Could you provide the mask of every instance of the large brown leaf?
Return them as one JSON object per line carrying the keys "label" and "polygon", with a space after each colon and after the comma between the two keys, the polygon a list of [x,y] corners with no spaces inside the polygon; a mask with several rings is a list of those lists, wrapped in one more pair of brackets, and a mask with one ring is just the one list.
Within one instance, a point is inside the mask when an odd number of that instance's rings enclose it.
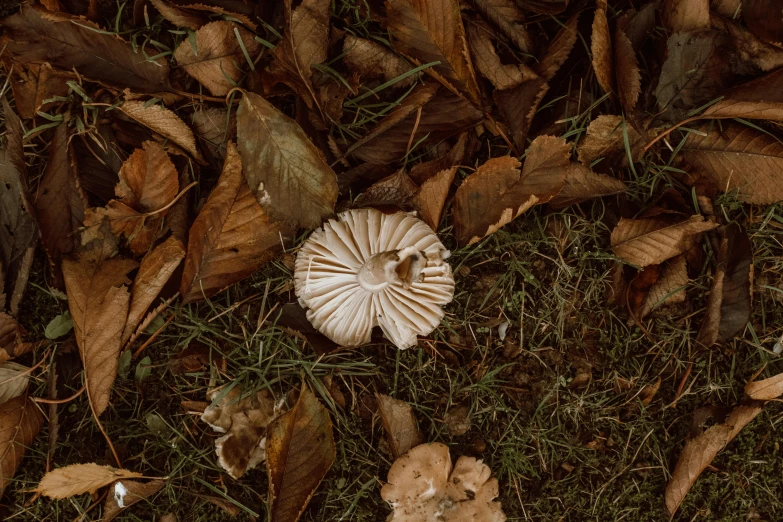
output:
{"label": "large brown leaf", "polygon": [[288,238],[294,231],[288,226],[271,220],[264,212],[249,189],[243,177],[240,157],[235,146],[229,142],[224,168],[219,180],[190,229],[188,245],[180,291],[184,302],[192,302],[212,295],[249,275],[272,258],[282,246],[282,241]]}
{"label": "large brown leaf", "polygon": [[189,39],[185,39],[175,51],[174,56],[180,66],[215,96],[224,96],[240,81],[247,64],[239,39],[240,38],[251,60],[257,55],[261,45],[254,39],[253,34],[239,25],[226,21],[217,21],[205,25],[195,32],[195,44]]}
{"label": "large brown leaf", "polygon": [[321,153],[313,144],[298,124],[260,96],[249,92],[244,92],[237,114],[237,146],[242,157],[242,167],[249,186],[266,213],[272,218],[288,222],[299,227],[314,228],[333,212],[338,192],[336,175],[326,163]]}
{"label": "large brown leaf", "polygon": [[387,395],[377,394],[376,398],[381,419],[393,457],[397,459],[409,450],[423,442],[411,405],[403,401],[395,399]]}
{"label": "large brown leaf", "polygon": [[673,33],[676,33],[706,29],[710,28],[710,18],[709,14],[710,6],[710,0],[664,0],[661,9],[661,18],[667,29]]}
{"label": "large brown leaf", "polygon": [[134,100],[127,100],[117,108],[126,115],[152,131],[169,140],[193,156],[196,161],[203,164],[204,160],[196,145],[192,130],[171,110],[156,104],[148,105],[144,101]]}
{"label": "large brown leaf", "polygon": [[693,168],[692,173],[700,175],[709,180],[719,191],[736,191],[737,197],[744,202],[758,204],[771,204],[783,200],[783,177],[780,173],[783,169],[783,147],[778,140],[766,133],[738,123],[734,123],[718,128],[705,128],[705,135],[691,133],[680,151],[681,157]]}
{"label": "large brown leaf", "polygon": [[456,239],[460,245],[469,245],[494,232],[520,215],[534,204],[548,202],[561,191],[565,183],[566,172],[569,165],[570,147],[564,140],[550,136],[539,136],[533,142],[527,152],[524,166],[520,172],[518,159],[506,156],[490,159],[464,180],[456,192],[453,213]]}
{"label": "large brown leaf", "polygon": [[108,466],[103,466],[93,463],[75,464],[55,469],[46,473],[35,490],[42,495],[55,499],[62,499],[86,493],[94,494],[98,489],[118,480],[132,478],[141,478],[143,474],[123,469],[119,469]]}
{"label": "large brown leaf", "polygon": [[22,118],[33,119],[38,111],[46,112],[58,103],[52,99],[58,96],[63,97],[68,95],[69,87],[66,82],[70,80],[76,80],[76,76],[71,72],[54,70],[49,63],[29,63],[10,61],[4,65],[8,73],[16,108]]}
{"label": "large brown leaf", "polygon": [[613,62],[611,37],[607,17],[607,4],[606,0],[598,0],[593,20],[591,41],[592,63],[595,74],[599,84],[606,93],[611,94],[615,93],[614,71]]}
{"label": "large brown leaf", "polygon": [[408,57],[418,65],[431,62],[441,62],[425,71],[456,94],[464,94],[472,103],[478,103],[480,98],[474,72],[470,61],[466,43],[465,32],[460,13],[459,1],[455,0],[387,0],[387,25],[395,49]]}
{"label": "large brown leaf", "polygon": [[714,425],[696,437],[687,442],[679,458],[671,478],[667,484],[665,498],[667,512],[673,516],[681,503],[701,473],[712,461],[719,452],[751,421],[762,411],[762,402],[752,402],[748,404],[742,404],[734,408],[724,423]]}
{"label": "large brown leaf", "polygon": [[517,5],[511,0],[471,0],[471,3],[484,17],[488,21],[498,29],[503,37],[512,43],[521,51],[525,53],[530,53],[533,49],[532,39],[525,25],[525,16]]}
{"label": "large brown leaf", "polygon": [[706,117],[717,118],[736,118],[759,119],[777,121],[783,121],[783,68],[766,75],[737,86],[726,92],[722,100],[711,106],[702,114]]}
{"label": "large brown leaf", "polygon": [[303,386],[299,399],[293,408],[273,421],[267,428],[267,469],[269,480],[269,508],[272,520],[276,522],[296,522],[334,461],[336,453],[331,421],[328,411],[318,400],[307,387]]}
{"label": "large brown leaf", "polygon": [[[41,238],[59,280],[60,276],[59,268],[62,256],[73,252],[80,244],[78,231],[82,224],[87,203],[86,198],[79,184],[74,153],[68,142],[68,123],[62,123],[56,129],[51,141],[48,161],[40,184],[35,202],[36,212],[41,230]],[[62,285],[62,279],[58,286]]]}
{"label": "large brown leaf", "polygon": [[111,258],[115,245],[107,239],[93,242],[90,249],[80,254],[74,259],[64,259],[62,266],[69,306],[73,322],[75,335],[84,367],[87,394],[95,415],[100,415],[108,406],[113,383],[117,374],[117,367],[121,344],[121,337],[128,313],[129,299],[126,274],[138,266],[135,261],[119,257]]}
{"label": "large brown leaf", "polygon": [[642,267],[654,264],[659,264],[670,258],[683,253],[694,245],[702,233],[717,227],[717,223],[705,221],[703,217],[696,215],[686,220],[673,223],[669,219],[655,217],[639,219],[621,219],[611,234],[611,242],[613,253],[629,263]]}
{"label": "large brown leaf", "polygon": [[748,382],[745,387],[745,392],[751,399],[760,400],[773,400],[783,395],[783,372],[770,378]]}
{"label": "large brown leaf", "polygon": [[33,440],[40,430],[44,418],[37,406],[23,394],[0,405],[0,496],[11,481],[25,453],[27,447],[31,445]]}
{"label": "large brown leaf", "polygon": [[103,34],[89,27],[90,23],[84,19],[51,12],[41,7],[25,6],[20,12],[0,22],[5,29],[3,41],[6,51],[20,61],[27,63],[48,62],[63,70],[76,69],[81,75],[139,92],[151,92],[164,91],[169,88],[167,61],[161,59],[156,61],[147,59],[141,52],[136,53],[129,43],[112,34]]}

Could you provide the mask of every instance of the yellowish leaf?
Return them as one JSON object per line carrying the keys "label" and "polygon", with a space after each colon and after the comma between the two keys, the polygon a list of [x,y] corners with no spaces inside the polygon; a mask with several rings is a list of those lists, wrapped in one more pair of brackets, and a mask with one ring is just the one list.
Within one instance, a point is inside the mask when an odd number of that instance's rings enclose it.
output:
{"label": "yellowish leaf", "polygon": [[132,478],[142,478],[142,474],[123,469],[114,468],[109,466],[103,466],[93,463],[86,464],[76,464],[56,469],[45,474],[35,490],[36,492],[54,499],[62,499],[86,493],[93,494],[100,488],[118,480]]}

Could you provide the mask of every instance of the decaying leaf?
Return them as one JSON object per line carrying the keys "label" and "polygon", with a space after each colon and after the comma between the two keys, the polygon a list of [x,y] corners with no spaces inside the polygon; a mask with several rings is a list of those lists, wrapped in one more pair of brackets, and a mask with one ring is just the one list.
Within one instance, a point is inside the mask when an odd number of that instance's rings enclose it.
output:
{"label": "decaying leaf", "polygon": [[412,202],[418,192],[418,187],[402,169],[395,173],[380,180],[371,186],[358,197],[355,202],[355,207],[364,207],[388,205],[394,205],[404,210],[409,210],[412,206]]}
{"label": "decaying leaf", "polygon": [[256,196],[261,206],[271,218],[288,222],[299,227],[314,228],[333,212],[338,192],[336,175],[325,162],[319,150],[313,145],[299,125],[260,96],[246,91],[242,97],[237,114],[237,146],[242,157],[242,167],[250,189]]}
{"label": "decaying leaf", "polygon": [[500,32],[503,37],[512,43],[521,51],[527,53],[531,52],[533,48],[532,39],[525,25],[525,16],[517,5],[511,0],[471,0],[472,5],[484,16],[486,20],[496,27]]}
{"label": "decaying leaf", "polygon": [[679,458],[671,478],[666,487],[665,501],[668,513],[673,516],[684,498],[701,473],[738,433],[762,411],[762,403],[755,401],[748,404],[742,404],[734,408],[724,423],[713,425],[701,434],[687,442]]}
{"label": "decaying leaf", "polygon": [[579,144],[577,148],[578,159],[584,166],[591,166],[597,159],[606,158],[613,164],[620,158],[627,159],[627,153],[625,149],[625,134],[627,134],[632,156],[635,162],[638,158],[640,147],[644,144],[640,135],[629,125],[623,122],[622,116],[608,115],[599,115],[588,126],[585,138]]}
{"label": "decaying leaf", "polygon": [[249,31],[231,22],[223,21],[215,21],[205,25],[195,32],[195,43],[186,38],[175,51],[174,58],[189,74],[216,96],[224,96],[239,82],[247,65],[243,47],[251,59],[257,55],[261,46]]}
{"label": "decaying leaf", "polygon": [[473,244],[511,221],[535,204],[547,202],[561,191],[565,183],[566,170],[569,165],[570,147],[564,140],[548,136],[538,136],[528,149],[524,166],[520,172],[520,161],[511,157],[492,158],[486,162],[474,173],[464,180],[456,192],[453,213],[455,232],[459,245]]}
{"label": "decaying leaf", "polygon": [[625,261],[640,267],[661,263],[688,250],[700,237],[703,232],[716,228],[719,224],[706,221],[702,216],[697,215],[685,220],[672,223],[669,219],[655,217],[638,219],[621,219],[611,234],[611,243],[613,252]]}
{"label": "decaying leaf", "polygon": [[205,146],[205,148],[211,157],[217,159],[222,163],[225,157],[226,142],[236,140],[236,115],[234,111],[229,112],[225,110],[212,107],[204,107],[192,113],[192,122],[195,133]]}
{"label": "decaying leaf", "polygon": [[618,25],[616,28],[613,41],[614,47],[614,58],[617,93],[621,103],[626,113],[632,113],[635,108],[641,93],[641,80],[638,62],[634,48],[632,43],[625,31]]}
{"label": "decaying leaf", "polygon": [[118,480],[112,486],[105,502],[103,516],[100,522],[110,522],[125,509],[140,501],[150,497],[162,489],[165,484],[164,480],[155,480],[147,482],[142,482],[134,480]]}
{"label": "decaying leaf", "polygon": [[552,40],[546,52],[542,58],[534,68],[537,73],[547,81],[552,79],[570,54],[578,37],[577,27],[580,13],[578,12],[569,19]]}
{"label": "decaying leaf", "polygon": [[419,445],[422,441],[422,437],[418,429],[417,422],[410,404],[382,394],[377,394],[376,397],[381,418],[388,442],[392,452],[392,456],[396,459],[400,457],[413,447]]}
{"label": "decaying leaf", "polygon": [[26,391],[28,384],[30,369],[25,366],[9,361],[0,364],[0,405],[12,399],[21,395]]}
{"label": "decaying leaf", "polygon": [[783,372],[770,378],[748,382],[745,387],[745,394],[752,399],[765,401],[775,399],[783,395]]}
{"label": "decaying leaf", "polygon": [[680,255],[665,262],[664,266],[659,277],[649,290],[641,306],[639,317],[643,318],[656,308],[684,302],[686,298],[686,294],[685,287],[688,282],[687,263],[684,255]]}
{"label": "decaying leaf", "polygon": [[3,64],[9,73],[9,81],[18,113],[23,119],[33,119],[38,111],[46,112],[58,103],[52,99],[58,96],[64,97],[68,94],[69,88],[66,82],[77,79],[73,72],[54,70],[49,63],[23,63],[15,62]]}
{"label": "decaying leaf", "polygon": [[169,67],[165,59],[154,60],[148,59],[140,52],[135,52],[129,43],[114,35],[95,31],[85,19],[52,12],[38,6],[24,6],[18,13],[1,21],[5,31],[2,43],[6,51],[19,61],[27,63],[49,63],[60,69],[68,71],[75,69],[82,75],[97,80],[104,81],[122,88],[129,88],[137,92],[154,92],[168,90]]}
{"label": "decaying leaf", "polygon": [[611,94],[615,94],[615,88],[611,34],[609,28],[607,17],[607,4],[606,0],[598,0],[594,16],[592,27],[591,47],[593,68],[597,79],[604,92]]}
{"label": "decaying leaf", "polygon": [[[343,44],[344,61],[347,67],[358,74],[363,78],[373,79],[378,78],[389,81],[401,76],[412,68],[409,62],[387,47],[371,40],[357,37],[349,33],[345,37]],[[395,87],[406,87],[412,84],[419,77],[420,72],[395,83]]]}
{"label": "decaying leaf", "polygon": [[[21,336],[22,331],[16,320],[11,316],[0,311],[0,362],[4,362],[20,354]],[[3,295],[0,291],[0,305],[2,302]]]}
{"label": "decaying leaf", "polygon": [[128,100],[119,105],[118,109],[126,115],[164,138],[168,139],[188,153],[199,163],[205,163],[196,145],[194,135],[190,128],[171,110],[156,104],[149,105],[143,101],[135,100]]}
{"label": "decaying leaf", "polygon": [[692,31],[697,31],[703,29],[709,29],[710,25],[710,0],[664,0],[661,9],[661,17],[663,22],[667,29],[673,33],[678,33]]}
{"label": "decaying leaf", "polygon": [[493,96],[501,114],[511,129],[511,137],[518,150],[523,150],[526,146],[528,131],[542,99],[549,89],[549,85],[542,76],[525,81],[516,87],[504,91],[498,90],[494,91]]}
{"label": "decaying leaf", "polygon": [[88,397],[95,415],[99,415],[108,407],[112,387],[117,375],[117,368],[121,345],[121,338],[128,313],[129,305],[128,281],[126,274],[138,266],[135,261],[118,257],[111,258],[115,246],[109,241],[97,241],[91,247],[73,259],[64,259],[62,267],[70,312],[72,317],[76,340],[82,360]]}
{"label": "decaying leaf", "polygon": [[226,287],[246,277],[273,257],[293,231],[289,226],[273,221],[266,215],[247,185],[243,177],[240,157],[235,146],[229,142],[224,168],[217,185],[191,226],[180,292],[185,303],[209,297]]}
{"label": "decaying leaf", "polygon": [[43,416],[35,403],[28,399],[26,395],[20,395],[0,404],[0,496],[10,483],[25,453],[27,447],[31,446],[33,440],[42,427]]}
{"label": "decaying leaf", "polygon": [[296,522],[307,505],[313,494],[335,459],[336,451],[329,413],[307,387],[303,386],[300,396],[293,408],[273,421],[267,429],[267,471],[269,479],[269,509],[272,519],[278,522]]}
{"label": "decaying leaf", "polygon": [[86,464],[76,464],[56,469],[45,474],[34,492],[55,499],[62,499],[85,493],[93,494],[100,488],[122,479],[142,478],[142,474],[124,469],[120,469],[107,466],[103,466],[93,463]]}
{"label": "decaying leaf", "polygon": [[426,73],[432,76],[455,94],[464,94],[472,103],[478,103],[479,97],[478,87],[466,44],[465,32],[460,13],[459,2],[455,0],[387,0],[387,24],[394,48],[418,65],[433,62],[441,62],[427,69]]}
{"label": "decaying leaf", "polygon": [[468,26],[469,45],[472,59],[481,75],[488,79],[496,89],[501,90],[513,88],[520,84],[527,79],[532,79],[539,76],[524,64],[503,64],[494,47],[491,36],[491,30],[487,25],[472,24]]}

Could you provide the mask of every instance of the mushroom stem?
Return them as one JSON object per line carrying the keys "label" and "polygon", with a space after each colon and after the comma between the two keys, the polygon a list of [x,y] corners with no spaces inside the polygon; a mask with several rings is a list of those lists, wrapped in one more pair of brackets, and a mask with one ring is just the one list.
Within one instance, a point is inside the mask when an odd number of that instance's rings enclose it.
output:
{"label": "mushroom stem", "polygon": [[358,284],[366,290],[372,292],[378,292],[393,284],[401,286],[407,290],[412,284],[421,281],[421,271],[426,266],[427,260],[425,255],[414,247],[410,246],[402,249],[382,252],[373,256],[362,266],[357,275]]}

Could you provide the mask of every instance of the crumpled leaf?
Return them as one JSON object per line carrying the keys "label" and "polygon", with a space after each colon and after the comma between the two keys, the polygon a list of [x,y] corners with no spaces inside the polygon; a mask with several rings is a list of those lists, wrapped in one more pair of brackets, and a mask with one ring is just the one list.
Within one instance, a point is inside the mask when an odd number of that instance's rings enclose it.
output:
{"label": "crumpled leaf", "polygon": [[192,156],[198,163],[205,164],[204,160],[196,146],[195,138],[191,129],[171,110],[156,104],[147,106],[146,102],[137,100],[127,100],[118,106],[118,110],[147,128],[165,138],[170,140]]}
{"label": "crumpled leaf", "polygon": [[686,298],[686,294],[685,287],[689,280],[687,270],[687,263],[684,255],[680,255],[665,262],[665,263],[658,279],[649,290],[641,306],[639,317],[643,318],[656,308],[684,302]]}
{"label": "crumpled leaf", "polygon": [[473,23],[468,26],[468,31],[470,54],[479,72],[492,83],[495,88],[501,90],[515,87],[527,79],[538,78],[537,74],[524,64],[503,64],[494,47],[491,36],[491,30],[488,26]]}
{"label": "crumpled leaf", "polygon": [[225,96],[240,80],[247,65],[246,59],[239,41],[240,37],[249,56],[254,59],[262,46],[254,38],[252,33],[238,25],[227,21],[215,21],[205,25],[195,32],[195,48],[190,39],[185,39],[175,51],[174,56],[180,66],[215,96]]}
{"label": "crumpled leaf", "polygon": [[505,39],[509,41],[517,47],[517,49],[525,53],[530,53],[533,49],[532,39],[525,25],[525,16],[517,5],[511,0],[471,0],[471,4],[483,15],[485,19],[497,28]]}
{"label": "crumpled leaf", "polygon": [[85,493],[93,494],[100,488],[118,480],[130,478],[142,478],[142,474],[124,469],[120,469],[107,466],[102,466],[95,463],[88,463],[84,464],[75,464],[59,468],[46,473],[34,491],[42,495],[55,499],[62,499]]}
{"label": "crumpled leaf", "polygon": [[11,482],[16,471],[28,447],[32,445],[33,440],[42,427],[43,416],[37,406],[23,394],[0,404],[0,496]]}
{"label": "crumpled leaf", "polygon": [[[378,78],[389,81],[400,76],[412,68],[409,62],[387,47],[372,40],[357,37],[347,32],[343,44],[344,62],[347,67],[365,79],[373,79]],[[415,82],[421,73],[409,76],[393,85],[396,87],[407,87]]]}
{"label": "crumpled leaf", "polygon": [[138,266],[135,261],[118,257],[110,258],[116,247],[109,241],[96,240],[90,248],[73,259],[64,259],[62,266],[69,306],[74,326],[75,337],[83,363],[87,393],[96,418],[108,407],[112,386],[116,378],[118,361],[121,345],[121,337],[128,313],[129,297],[126,274]]}
{"label": "crumpled leaf", "polygon": [[565,175],[565,182],[558,194],[548,202],[552,208],[563,208],[593,198],[606,196],[621,193],[626,190],[626,185],[621,181],[608,175],[598,174],[578,163],[572,163],[567,168]]}
{"label": "crumpled leaf", "polygon": [[469,101],[477,104],[480,98],[475,76],[467,48],[464,28],[460,14],[459,2],[455,0],[386,0],[387,24],[394,48],[418,65],[436,61],[441,63],[424,70],[454,93],[465,95]]}
{"label": "crumpled leaf", "polygon": [[271,259],[282,248],[282,243],[293,234],[293,229],[284,224],[272,221],[264,212],[249,189],[243,177],[240,157],[235,146],[229,142],[224,168],[216,186],[190,228],[188,246],[180,290],[185,303],[209,297],[249,275]]}
{"label": "crumpled leaf", "polygon": [[151,92],[164,91],[169,88],[169,68],[165,59],[149,60],[140,52],[136,53],[129,43],[113,34],[103,34],[92,29],[86,19],[51,12],[38,6],[24,6],[18,13],[3,20],[0,24],[5,28],[2,46],[19,61],[27,63],[48,62],[60,69],[68,71],[75,69],[84,76],[138,92]]}
{"label": "crumpled leaf", "polygon": [[738,433],[762,411],[762,403],[754,401],[748,404],[742,404],[735,407],[724,423],[714,425],[696,437],[687,442],[679,458],[676,466],[666,487],[665,501],[668,513],[673,516],[687,494],[701,473]]}
{"label": "crumpled leaf", "polygon": [[0,404],[6,403],[10,400],[23,394],[27,388],[29,380],[29,368],[25,366],[9,361],[0,364]]}
{"label": "crumpled leaf", "polygon": [[165,481],[161,480],[155,480],[147,482],[141,482],[134,480],[119,480],[112,485],[104,505],[103,517],[100,522],[110,522],[125,509],[140,501],[152,496],[163,488]]}
{"label": "crumpled leaf", "polygon": [[702,233],[717,227],[718,223],[706,222],[702,216],[697,215],[685,220],[673,223],[668,219],[656,217],[637,219],[621,219],[611,234],[611,242],[613,253],[627,262],[642,267],[654,264],[659,264],[670,258],[681,254],[693,246]]}
{"label": "crumpled leaf", "polygon": [[748,382],[745,387],[745,394],[752,399],[765,401],[775,399],[783,395],[783,372],[770,378]]}
{"label": "crumpled leaf", "polygon": [[664,0],[660,12],[662,21],[665,27],[673,33],[678,33],[705,29],[709,29],[710,25],[710,0]]}
{"label": "crumpled leaf", "polygon": [[331,421],[328,411],[318,400],[307,387],[303,386],[299,398],[293,408],[277,418],[267,428],[267,472],[269,479],[268,505],[272,520],[276,522],[296,522],[334,461],[336,453]]}
{"label": "crumpled leaf", "polygon": [[376,394],[380,416],[392,454],[395,459],[399,458],[409,450],[422,442],[422,436],[418,429],[417,422],[411,406],[407,403],[382,394]]}
{"label": "crumpled leaf", "polygon": [[271,218],[288,222],[299,227],[314,228],[333,212],[338,192],[336,175],[325,162],[319,150],[313,145],[299,125],[260,96],[246,91],[242,97],[237,114],[237,146],[242,157],[242,167],[250,189],[256,196],[261,206]]}

